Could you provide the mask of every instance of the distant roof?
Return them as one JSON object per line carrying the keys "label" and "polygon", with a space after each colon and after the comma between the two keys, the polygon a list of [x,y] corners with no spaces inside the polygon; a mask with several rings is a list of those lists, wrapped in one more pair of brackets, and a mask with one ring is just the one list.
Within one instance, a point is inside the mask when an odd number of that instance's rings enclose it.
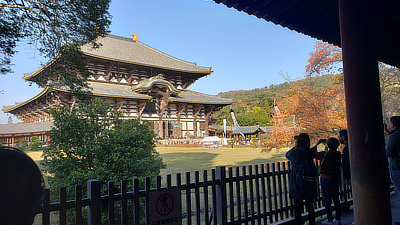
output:
{"label": "distant roof", "polygon": [[208,136],[204,138],[203,137],[202,142],[210,142],[221,141],[221,139],[219,137],[215,136]]}
{"label": "distant roof", "polygon": [[50,131],[53,125],[53,121],[47,121],[49,122],[31,123],[27,123],[7,124],[0,124],[0,134],[21,134],[30,133],[45,132]]}
{"label": "distant roof", "polygon": [[[251,1],[239,0],[213,0],[217,3],[220,3],[246,13],[296,31],[338,46],[341,46],[339,20],[339,13],[338,0],[270,0],[266,1],[255,0]],[[355,1],[354,4],[357,4],[358,12],[370,20],[371,35],[376,35],[376,44],[378,52],[378,60],[400,68],[400,47],[398,39],[400,36],[400,15],[399,11],[400,7],[400,1],[396,0],[388,0],[384,1],[372,0],[366,0],[362,1]],[[361,21],[366,19],[356,17]]]}
{"label": "distant roof", "polygon": [[[142,94],[132,91],[130,86],[126,85],[107,83],[92,82],[88,81],[89,86],[93,88],[91,91],[93,95],[97,96],[118,97],[122,98],[143,99],[150,99],[151,97],[145,94]],[[213,95],[209,95],[189,90],[186,90],[181,92],[177,95],[173,97],[171,96],[169,99],[174,102],[196,103],[203,104],[228,105],[232,103],[232,99],[221,98],[217,96]],[[55,88],[47,87],[46,89],[36,96],[24,102],[17,103],[13,105],[9,106],[3,106],[2,112],[9,112],[37,99],[51,89],[60,91],[69,92],[69,88],[65,87]]]}
{"label": "distant roof", "polygon": [[[240,126],[240,131],[244,134],[249,134],[262,133],[271,132],[272,128],[273,127],[264,127],[257,125],[255,126]],[[236,134],[240,134],[234,126],[227,126],[226,130],[228,134],[229,133]],[[215,130],[223,131],[224,130],[223,125],[219,125],[213,124],[208,127]]]}

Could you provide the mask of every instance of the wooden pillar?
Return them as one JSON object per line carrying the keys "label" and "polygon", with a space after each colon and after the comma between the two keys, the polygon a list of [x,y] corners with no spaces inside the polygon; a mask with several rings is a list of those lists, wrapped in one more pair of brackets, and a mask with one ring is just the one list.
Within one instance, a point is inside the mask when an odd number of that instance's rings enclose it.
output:
{"label": "wooden pillar", "polygon": [[165,137],[168,138],[169,138],[170,135],[169,130],[170,123],[169,120],[165,120],[164,122],[165,126]]}
{"label": "wooden pillar", "polygon": [[168,137],[168,125],[167,121],[162,121],[163,127],[163,131],[165,139],[169,138]]}
{"label": "wooden pillar", "polygon": [[177,126],[176,129],[176,136],[179,136],[177,137],[181,136],[182,138],[182,125],[180,119],[181,118],[178,118],[177,123],[178,128]]}
{"label": "wooden pillar", "polygon": [[197,104],[193,105],[193,120],[194,126],[193,124],[194,133],[195,137],[198,137],[198,132],[199,128],[197,123],[198,121],[197,122],[197,117],[200,113],[202,109],[202,106],[200,104]]}
{"label": "wooden pillar", "polygon": [[165,139],[164,135],[163,122],[161,118],[160,118],[158,122],[158,136],[163,139]]}
{"label": "wooden pillar", "polygon": [[350,156],[354,206],[354,218],[356,224],[363,224],[386,225],[392,224],[391,219],[391,212],[387,162],[385,154],[384,146],[383,123],[381,105],[377,52],[374,35],[378,35],[373,28],[374,24],[369,20],[375,9],[367,9],[361,2],[352,0],[338,0],[339,4],[340,26],[343,58],[344,80],[349,138]]}
{"label": "wooden pillar", "polygon": [[197,137],[197,121],[195,116],[193,119],[193,132],[195,137]]}
{"label": "wooden pillar", "polygon": [[14,140],[15,142],[14,138],[14,134],[12,137],[11,143],[11,147],[14,147]]}

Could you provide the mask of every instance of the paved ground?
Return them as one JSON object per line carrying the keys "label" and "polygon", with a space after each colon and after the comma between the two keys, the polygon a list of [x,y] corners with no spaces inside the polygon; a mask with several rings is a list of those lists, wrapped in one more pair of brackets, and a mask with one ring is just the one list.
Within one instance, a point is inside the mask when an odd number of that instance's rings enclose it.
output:
{"label": "paved ground", "polygon": [[[400,202],[393,192],[391,195],[391,203],[392,219],[394,225],[394,222],[399,222],[400,220]],[[342,225],[351,225],[354,220],[354,215],[351,207],[351,211],[347,213],[342,213]],[[322,221],[326,219],[326,216],[322,217],[323,218],[317,217],[316,220],[317,224],[321,224]]]}

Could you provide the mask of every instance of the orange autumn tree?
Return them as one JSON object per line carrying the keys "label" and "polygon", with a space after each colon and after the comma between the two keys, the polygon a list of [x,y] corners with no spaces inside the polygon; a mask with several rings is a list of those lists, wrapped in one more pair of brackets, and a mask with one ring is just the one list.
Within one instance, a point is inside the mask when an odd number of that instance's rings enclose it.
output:
{"label": "orange autumn tree", "polygon": [[321,41],[317,41],[314,47],[314,51],[309,54],[310,58],[306,61],[309,63],[305,66],[306,73],[308,77],[315,75],[318,76],[326,74],[342,74],[342,52],[340,48],[331,44]]}
{"label": "orange autumn tree", "polygon": [[294,135],[297,133],[298,127],[295,126],[295,124],[291,123],[291,115],[288,113],[284,113],[280,111],[278,104],[274,102],[273,116],[272,121],[273,125],[273,129],[270,137],[268,141],[267,142],[269,146],[274,146],[290,143],[294,140],[293,139]]}
{"label": "orange autumn tree", "polygon": [[[340,48],[336,46],[320,41],[315,44],[315,50],[311,53],[306,66],[306,77],[319,76],[325,74],[336,74],[336,82],[343,82],[342,61],[342,52]],[[379,63],[379,70],[381,94],[383,112],[383,116],[386,121],[392,116],[400,114],[400,104],[398,100],[400,96],[400,69],[387,65],[383,63]]]}
{"label": "orange autumn tree", "polygon": [[346,119],[343,80],[342,68],[341,64],[342,60],[341,49],[325,42],[317,42],[313,52],[311,53],[306,66],[306,77],[296,81],[292,81],[285,75],[290,84],[289,90],[278,94],[276,104],[280,111],[279,116],[275,113],[272,120],[274,127],[272,134],[268,142],[283,143],[289,143],[293,141],[293,136],[303,132],[310,134],[313,138],[335,136],[338,130],[346,127]]}
{"label": "orange autumn tree", "polygon": [[280,109],[283,115],[282,123],[286,123],[286,126],[280,126],[281,130],[286,130],[291,134],[296,133],[305,132],[314,137],[325,137],[334,135],[338,130],[346,127],[345,107],[343,86],[339,83],[335,83],[336,76],[328,76],[326,78],[327,82],[322,86],[318,86],[309,78],[290,83],[290,87],[288,91],[284,93],[281,93],[279,100]]}

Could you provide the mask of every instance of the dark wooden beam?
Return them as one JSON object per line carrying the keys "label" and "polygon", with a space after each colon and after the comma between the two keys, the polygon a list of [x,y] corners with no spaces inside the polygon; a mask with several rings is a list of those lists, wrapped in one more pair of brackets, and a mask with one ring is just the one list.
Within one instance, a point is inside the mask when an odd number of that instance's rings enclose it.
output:
{"label": "dark wooden beam", "polygon": [[380,89],[378,66],[378,54],[376,33],[373,22],[368,14],[366,10],[359,10],[360,5],[360,1],[344,0],[339,0],[341,40],[343,58],[344,80],[345,93],[350,152],[352,186],[353,190],[354,214],[355,224],[368,224],[387,225],[392,224],[387,162],[384,146],[383,123],[381,106]]}

